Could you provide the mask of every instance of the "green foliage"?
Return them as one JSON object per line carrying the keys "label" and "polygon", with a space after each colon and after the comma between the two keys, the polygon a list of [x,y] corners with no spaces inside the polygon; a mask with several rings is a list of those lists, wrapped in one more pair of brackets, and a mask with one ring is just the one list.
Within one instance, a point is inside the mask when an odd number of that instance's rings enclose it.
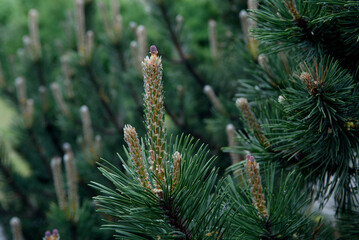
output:
{"label": "green foliage", "polygon": [[[131,163],[121,158],[125,173],[109,163],[100,167],[102,174],[111,181],[116,190],[95,183],[91,184],[100,190],[102,195],[95,198],[101,212],[112,217],[104,227],[114,230],[118,239],[171,239],[175,238],[198,239],[217,239],[213,237],[204,238],[208,232],[216,232],[215,236],[221,235],[225,217],[217,214],[222,208],[222,196],[215,197],[219,187],[216,183],[217,179],[217,171],[213,166],[213,159],[208,160],[208,151],[202,146],[198,147],[198,142],[193,145],[191,137],[180,137],[172,144],[168,144],[166,151],[169,155],[177,151],[181,153],[182,157],[180,176],[176,188],[172,190],[171,166],[174,165],[170,162],[166,162],[165,173],[167,181],[165,185],[161,187],[163,191],[163,199],[158,198],[155,194],[139,184],[138,177]],[[145,156],[149,153],[141,152]]]}
{"label": "green foliage", "polygon": [[[255,17],[258,24],[258,28],[254,29],[254,33],[264,44],[264,51],[269,52],[274,52],[290,50],[294,53],[298,50],[305,50],[302,57],[312,58],[320,54],[328,54],[338,61],[355,74],[358,63],[358,59],[357,55],[358,51],[357,41],[358,35],[358,25],[357,21],[353,21],[358,14],[358,9],[356,4],[352,1],[311,1],[295,0],[281,1],[271,0],[265,2],[259,10],[255,12]],[[286,7],[286,3],[292,6],[291,11]]]}
{"label": "green foliage", "polygon": [[[239,117],[246,122],[246,131],[239,131],[238,138],[239,145],[237,149],[239,153],[250,151],[260,163],[272,162],[279,165],[285,171],[295,171],[303,176],[300,187],[312,193],[310,197],[326,208],[325,204],[330,198],[334,199],[338,222],[354,215],[358,208],[357,176],[358,172],[358,104],[359,100],[358,87],[358,64],[359,54],[357,47],[357,22],[354,15],[358,15],[358,4],[353,1],[308,1],[294,0],[278,1],[260,1],[258,10],[251,10],[252,16],[258,27],[251,30],[259,43],[259,53],[258,62],[253,62],[247,70],[250,77],[239,80],[239,97],[246,97],[255,116],[251,118],[243,114]],[[260,136],[252,129],[255,121],[260,131]],[[349,239],[353,232],[347,234],[338,233],[345,239]],[[344,221],[342,226],[353,226],[348,222]],[[268,145],[263,144],[262,138],[268,139]]]}
{"label": "green foliage", "polygon": [[92,201],[85,201],[81,206],[79,213],[80,218],[75,221],[77,222],[67,220],[70,219],[64,213],[58,206],[57,204],[53,203],[50,204],[49,212],[47,214],[49,225],[49,229],[61,229],[60,236],[65,239],[75,239],[73,238],[82,239],[103,239],[104,237],[109,238],[109,234],[103,234],[105,233],[98,228],[91,227],[96,225],[99,221],[99,217],[94,210]]}
{"label": "green foliage", "polygon": [[[358,169],[359,93],[358,2],[350,0],[277,0],[259,1],[258,9],[248,1],[250,20],[240,16],[241,30],[238,21],[238,12],[247,6],[242,0],[218,1],[159,0],[147,1],[121,1],[122,31],[115,32],[114,3],[120,1],[105,1],[105,14],[115,35],[111,35],[105,27],[99,1],[85,1],[84,33],[93,30],[93,49],[91,49],[91,33],[85,37],[85,50],[79,47],[79,13],[74,14],[75,1],[10,1],[0,0],[0,60],[5,82],[1,82],[1,95],[20,113],[13,122],[11,132],[17,139],[13,147],[30,168],[27,175],[21,175],[12,165],[12,156],[1,153],[0,167],[1,189],[9,199],[1,202],[1,220],[7,228],[9,218],[16,215],[22,219],[25,238],[41,238],[47,228],[58,228],[63,239],[111,239],[112,231],[99,231],[100,217],[106,221],[104,228],[114,230],[117,238],[124,239],[332,239],[334,231],[342,239],[350,239],[357,234],[356,222],[350,220],[358,213]],[[164,179],[151,169],[151,150],[142,146],[141,152],[148,175],[150,188],[143,187],[136,163],[131,161],[131,152],[120,147],[124,144],[124,122],[131,122],[142,137],[149,126],[143,127],[141,79],[141,62],[152,43],[156,43],[163,59],[164,108],[163,118],[169,136],[179,136],[165,143]],[[58,206],[51,171],[50,158],[73,154],[78,173],[77,180],[80,206],[75,219]],[[237,147],[228,150],[244,155],[249,151],[261,165],[262,173],[263,195],[268,216],[262,217],[256,208],[248,174],[243,172],[243,162],[226,169],[230,163],[229,155],[222,152],[222,147],[227,145],[226,124],[233,124],[238,130]],[[28,11],[33,8],[38,9],[41,56],[34,57],[26,40],[21,44],[22,37],[28,34]],[[334,224],[308,210],[315,201],[323,206],[332,196],[335,200],[337,215],[333,220]],[[215,37],[218,56],[211,55],[208,22],[211,18],[216,20]],[[181,154],[180,175],[177,186],[173,187],[174,163],[171,155],[177,151]],[[233,102],[235,96],[248,99],[247,113],[238,116],[238,110]],[[23,75],[26,83],[26,100],[22,101],[14,79]],[[23,103],[30,105],[33,99],[34,112],[30,121]],[[82,105],[88,106],[91,123],[86,125]],[[60,176],[66,194],[71,187],[67,177]],[[140,38],[141,23],[147,33],[147,39],[143,45]],[[100,160],[100,173],[94,164],[101,157],[107,161]],[[141,43],[146,51],[138,55]],[[89,199],[100,193],[94,203]],[[256,40],[247,35],[247,27]],[[66,167],[61,167],[60,173],[67,173]],[[75,94],[70,94],[69,81]],[[137,55],[134,50],[134,40],[137,44]]]}
{"label": "green foliage", "polygon": [[[277,169],[274,165],[264,165],[263,178],[263,182],[264,194],[266,198],[266,205],[268,212],[268,218],[264,218],[259,215],[256,208],[253,205],[250,192],[251,187],[247,182],[243,181],[244,186],[239,187],[234,179],[228,178],[228,193],[231,200],[231,215],[233,219],[233,235],[241,235],[241,239],[332,239],[332,234],[329,226],[323,225],[323,220],[320,216],[316,216],[307,209],[309,202],[308,193],[302,192],[301,187],[302,177],[294,172],[287,174]],[[248,179],[242,168],[238,179]]]}

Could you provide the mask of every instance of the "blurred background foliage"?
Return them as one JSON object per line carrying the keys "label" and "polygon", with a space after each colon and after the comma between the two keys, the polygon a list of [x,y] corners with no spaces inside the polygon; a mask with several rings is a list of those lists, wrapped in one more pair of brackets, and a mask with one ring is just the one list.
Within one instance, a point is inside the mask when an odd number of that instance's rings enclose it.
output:
{"label": "blurred background foliage", "polygon": [[[313,206],[313,202],[324,203],[334,194],[338,200],[334,209],[353,207],[353,212],[341,212],[336,225],[343,236],[357,235],[357,224],[349,219],[358,213],[357,167],[358,100],[359,86],[357,82],[358,68],[353,66],[357,60],[357,28],[347,27],[357,23],[351,16],[358,16],[358,8],[355,1],[327,0],[327,5],[320,6],[316,0],[265,0],[256,12],[257,2],[240,0],[119,0],[122,19],[122,35],[115,41],[108,35],[101,18],[100,2],[105,2],[107,18],[110,14],[109,7],[117,0],[83,0],[64,0],[54,1],[32,0],[0,0],[0,61],[5,79],[1,91],[3,98],[0,103],[0,171],[0,223],[10,237],[9,219],[15,215],[21,218],[25,239],[40,239],[47,228],[58,228],[63,239],[111,239],[111,233],[99,230],[103,218],[111,222],[113,217],[95,214],[96,207],[91,197],[99,193],[87,185],[92,181],[106,185],[111,183],[102,177],[94,164],[102,158],[121,168],[117,153],[125,157],[122,126],[129,123],[135,127],[140,137],[145,135],[142,106],[143,84],[140,62],[147,53],[139,54],[140,35],[146,32],[146,50],[151,44],[156,44],[163,61],[163,73],[166,109],[165,124],[169,134],[190,134],[209,146],[209,156],[217,156],[215,163],[220,174],[236,175],[244,164],[235,164],[225,172],[227,167],[244,159],[243,154],[251,153],[260,164],[275,162],[286,175],[290,170],[302,172],[304,181],[292,192],[309,196],[304,202],[294,197],[287,206]],[[293,106],[308,109],[307,99],[320,100],[320,95],[314,96],[318,86],[310,86],[311,78],[306,82],[297,75],[318,67],[313,55],[317,58],[320,72],[328,68],[332,74],[329,94],[334,103],[341,99],[353,102],[344,108],[349,117],[343,121],[332,121],[345,134],[340,137],[332,137],[333,127],[320,133],[338,146],[343,146],[344,152],[332,148],[331,161],[327,160],[328,144],[318,141],[318,131],[306,127],[300,119],[307,120],[307,114],[304,110],[299,120],[291,116]],[[62,158],[66,154],[72,154],[77,167],[80,202],[75,214],[61,206],[54,182],[50,161]],[[40,41],[42,50],[39,58],[34,58],[26,47],[36,49],[23,38],[29,34],[29,13],[31,9],[37,9]],[[89,58],[83,56],[76,36],[80,14],[75,9],[80,5],[84,7],[85,19],[84,36],[94,39]],[[353,76],[330,62],[331,53],[342,53],[340,45],[336,41],[349,48],[342,52],[356,60],[350,63]],[[214,19],[217,56],[211,50],[210,19]],[[281,231],[287,231],[286,220],[291,219],[292,213],[277,214]],[[267,224],[259,220],[255,210],[251,216],[260,236]],[[246,233],[252,226],[245,215],[238,213],[238,222]],[[85,129],[91,130],[92,142],[101,143],[99,149],[87,146]],[[24,103],[33,100],[34,111],[30,117],[24,114]],[[66,84],[68,76],[76,94],[70,98]],[[317,123],[327,122],[326,116],[316,112]],[[23,102],[19,96],[25,81],[27,95]],[[257,26],[249,16],[254,12],[260,20]],[[65,190],[70,189],[65,176],[60,176]],[[280,202],[281,196],[268,192],[266,197],[273,197]],[[92,122],[92,128],[85,125],[85,113]],[[63,111],[59,95],[68,107],[68,112]],[[333,164],[339,159],[343,168],[339,171]],[[67,167],[57,165],[59,172],[68,173]],[[297,126],[301,126],[300,141],[296,138]],[[262,42],[248,36],[248,32],[254,33]],[[353,145],[343,143],[348,134]],[[231,155],[223,151],[226,146],[231,147]],[[327,162],[331,171],[320,166]],[[92,30],[94,34],[85,35],[86,30]],[[305,21],[311,21],[312,32]],[[343,89],[346,83],[353,91]],[[291,239],[299,239],[291,231]],[[271,186],[278,180],[271,177]],[[343,39],[337,37],[332,31],[336,31]],[[239,97],[236,108],[233,100]],[[239,201],[239,209],[246,204]],[[35,122],[27,125],[29,118]],[[136,53],[131,46],[138,46]],[[296,183],[288,179],[288,185]],[[267,3],[275,9],[266,8]],[[306,64],[312,66],[305,70]],[[297,155],[297,148],[302,148]]]}
{"label": "blurred background foliage", "polygon": [[[101,223],[96,215],[90,199],[95,194],[85,186],[91,180],[104,181],[93,165],[87,167],[77,139],[83,133],[78,108],[83,104],[89,105],[95,132],[101,132],[103,126],[111,125],[105,116],[99,114],[103,109],[94,95],[87,92],[87,69],[79,65],[76,53],[76,37],[73,29],[66,33],[74,24],[75,0],[44,1],[40,0],[0,0],[0,60],[7,83],[5,97],[0,100],[0,132],[6,147],[2,162],[4,169],[10,170],[11,180],[22,187],[31,204],[42,211],[38,219],[30,216],[35,213],[21,205],[17,194],[11,193],[5,184],[0,183],[0,204],[6,213],[1,215],[1,223],[10,237],[9,214],[16,215],[23,214],[22,221],[25,237],[38,238],[44,233],[45,227],[60,229],[65,240],[73,230],[66,220],[68,216],[61,211],[56,202],[53,183],[47,179],[52,173],[43,171],[45,167],[38,163],[39,157],[30,137],[33,132],[46,152],[47,162],[61,151],[51,144],[44,127],[41,107],[35,108],[35,122],[30,131],[23,127],[21,112],[16,100],[15,78],[24,75],[29,97],[34,98],[35,105],[39,106],[41,100],[37,90],[39,86],[38,63],[28,58],[22,37],[29,34],[29,10],[36,9],[38,13],[39,34],[43,57],[41,63],[49,97],[50,111],[47,117],[53,122],[61,143],[70,142],[73,148],[79,173],[83,181],[79,191],[81,198],[80,220],[77,229],[89,229],[76,236],[84,240],[93,234],[90,239],[104,239],[110,236],[97,230]],[[238,111],[232,102],[236,92],[236,79],[247,74],[240,67],[249,55],[240,39],[241,32],[238,14],[240,9],[246,8],[246,1],[192,0],[171,1],[167,10],[174,27],[177,16],[183,17],[183,26],[177,35],[187,59],[206,84],[211,85],[226,109],[226,114],[219,113],[203,91],[204,85],[195,82],[175,48],[165,22],[151,0],[120,0],[120,11],[123,21],[121,45],[128,69],[122,76],[119,70],[118,62],[104,30],[98,8],[99,1],[87,1],[90,8],[86,10],[86,20],[90,29],[94,32],[95,45],[92,68],[98,78],[104,81],[105,89],[111,96],[117,96],[111,107],[123,113],[121,121],[131,122],[142,136],[144,129],[141,118],[142,112],[128,95],[128,89],[122,88],[116,95],[111,92],[111,88],[118,88],[130,81],[135,86],[135,92],[141,99],[143,82],[141,76],[133,63],[129,41],[136,39],[136,35],[131,31],[130,24],[134,22],[145,27],[147,34],[147,45],[156,44],[164,61],[164,85],[166,101],[173,114],[180,115],[178,91],[180,85],[186,93],[183,107],[186,114],[184,124],[178,126],[170,115],[166,115],[167,134],[191,133],[210,145],[211,155],[219,155],[217,163],[222,174],[231,161],[228,153],[224,153],[221,148],[228,145],[225,129],[227,124],[232,122],[236,128],[242,127],[237,119]],[[62,83],[62,75],[60,59],[63,54],[67,56],[72,68],[76,69],[73,83],[80,100],[73,102],[70,110],[76,119],[69,120],[60,112],[49,86],[54,82]],[[119,164],[116,153],[123,152],[123,136],[110,133],[103,140],[103,150],[101,157]],[[215,19],[220,53],[229,57],[219,63],[213,61],[209,47],[208,23],[209,19]],[[110,0],[105,0],[106,5],[110,5]]]}

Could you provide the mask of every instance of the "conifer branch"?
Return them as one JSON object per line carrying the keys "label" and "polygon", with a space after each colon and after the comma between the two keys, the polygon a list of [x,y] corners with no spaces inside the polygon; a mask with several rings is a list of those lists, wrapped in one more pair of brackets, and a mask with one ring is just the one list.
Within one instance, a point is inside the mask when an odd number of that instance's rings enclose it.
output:
{"label": "conifer branch", "polygon": [[180,120],[172,111],[169,106],[165,103],[164,104],[165,110],[168,115],[178,128],[179,127],[185,134],[189,134],[192,136],[197,139],[201,139],[201,141],[208,145],[210,148],[216,151],[220,151],[220,149],[221,147],[216,145],[200,133],[196,131],[189,126],[183,121]]}
{"label": "conifer branch", "polygon": [[122,71],[127,71],[127,68],[125,59],[123,55],[123,51],[124,51],[120,43],[118,42],[117,42],[112,45],[116,52],[116,54],[118,58],[118,60],[120,64]]}
{"label": "conifer branch", "polygon": [[306,20],[299,14],[295,5],[295,2],[292,0],[285,0],[284,3],[285,6],[291,15],[292,15],[293,19],[293,20],[296,24],[297,25],[302,28],[302,29],[307,31],[308,29],[308,24],[307,20]]}
{"label": "conifer branch", "polygon": [[109,104],[109,100],[106,95],[103,89],[100,85],[93,70],[89,65],[85,65],[85,70],[87,71],[89,78],[90,81],[93,86],[93,87],[97,94],[96,94],[104,109],[107,114],[107,116],[111,122],[112,122],[118,133],[122,135],[123,132],[121,127],[114,114]]}
{"label": "conifer branch", "polygon": [[174,28],[171,23],[170,16],[169,18],[167,7],[166,9],[165,3],[161,2],[159,3],[158,4],[159,8],[168,30],[170,34],[171,39],[181,59],[181,60],[187,69],[188,71],[193,77],[196,81],[201,87],[202,89],[206,84],[206,83],[200,75],[196,72],[194,68],[188,60],[184,52],[176,33]]}
{"label": "conifer branch", "polygon": [[179,215],[178,209],[174,209],[173,203],[173,199],[171,198],[166,202],[162,200],[161,199],[160,206],[160,207],[164,212],[169,222],[173,228],[178,230],[185,235],[184,239],[186,240],[190,240],[193,239],[192,236],[192,234],[187,228]]}
{"label": "conifer branch", "polygon": [[30,138],[32,143],[34,146],[36,150],[39,155],[41,161],[46,170],[48,177],[50,177],[51,170],[50,165],[48,161],[48,159],[46,155],[45,151],[39,142],[37,137],[32,128],[27,128],[26,131],[28,134]]}
{"label": "conifer branch", "polygon": [[238,108],[241,112],[249,127],[251,131],[262,146],[268,148],[270,147],[270,143],[269,143],[267,138],[263,135],[262,131],[254,115],[249,106],[247,99],[243,98],[239,98],[238,100],[237,98],[236,104]]}
{"label": "conifer branch", "polygon": [[[55,125],[51,121],[47,111],[44,111],[44,123],[46,132],[49,136],[52,143],[58,153],[58,154],[63,155],[63,151],[61,145],[61,141],[58,137],[59,134],[57,132],[58,130]],[[39,59],[35,62],[34,62],[36,70],[37,76],[40,86],[46,86],[44,75],[42,59]]]}
{"label": "conifer branch", "polygon": [[37,210],[30,201],[27,196],[22,190],[16,183],[12,177],[9,171],[6,166],[5,167],[2,161],[4,160],[2,159],[0,159],[0,170],[4,178],[10,187],[14,192],[21,200],[24,205],[28,207],[30,211],[34,212],[37,211]]}

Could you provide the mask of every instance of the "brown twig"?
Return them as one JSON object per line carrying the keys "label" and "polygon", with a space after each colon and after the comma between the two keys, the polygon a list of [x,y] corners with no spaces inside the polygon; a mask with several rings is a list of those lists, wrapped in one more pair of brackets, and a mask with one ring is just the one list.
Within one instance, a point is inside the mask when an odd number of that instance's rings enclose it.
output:
{"label": "brown twig", "polygon": [[91,82],[93,86],[96,91],[98,97],[107,114],[110,121],[112,122],[116,129],[119,134],[122,135],[123,133],[122,127],[121,127],[116,119],[115,115],[110,107],[108,103],[109,101],[109,99],[107,98],[103,89],[100,85],[92,68],[88,65],[86,65],[85,68],[88,73],[90,82]]}
{"label": "brown twig", "polygon": [[181,59],[181,60],[187,69],[199,85],[200,85],[202,89],[206,84],[204,80],[202,78],[195,70],[188,60],[179,41],[175,31],[172,25],[169,17],[168,12],[164,3],[159,3],[159,8],[161,12],[163,18],[170,34],[171,39]]}
{"label": "brown twig", "polygon": [[162,200],[161,199],[160,205],[160,209],[162,209],[167,217],[169,222],[172,226],[173,227],[178,230],[185,235],[184,239],[186,240],[190,240],[193,239],[192,236],[192,234],[183,223],[180,216],[179,217],[178,209],[174,209],[173,204],[173,200],[171,197],[167,203]]}
{"label": "brown twig", "polygon": [[316,236],[324,223],[323,221],[318,227],[318,223],[316,223],[316,224],[313,231],[313,235],[311,239],[311,240],[315,240]]}

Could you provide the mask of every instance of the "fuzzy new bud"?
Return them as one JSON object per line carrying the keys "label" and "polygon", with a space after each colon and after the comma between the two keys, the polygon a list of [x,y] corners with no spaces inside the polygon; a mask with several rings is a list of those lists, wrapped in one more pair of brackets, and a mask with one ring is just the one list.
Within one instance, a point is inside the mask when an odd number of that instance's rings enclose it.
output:
{"label": "fuzzy new bud", "polygon": [[208,21],[208,25],[209,39],[211,56],[213,61],[215,62],[217,61],[219,57],[218,48],[217,38],[216,27],[216,21],[212,19]]}
{"label": "fuzzy new bud", "polygon": [[26,35],[24,36],[23,36],[22,40],[25,47],[25,49],[29,50],[29,52],[33,52],[31,50],[31,46],[32,42],[30,37]]}
{"label": "fuzzy new bud", "polygon": [[140,73],[141,71],[141,63],[142,59],[139,59],[139,53],[138,46],[136,41],[131,41],[130,45],[133,57],[134,57],[134,63],[136,68]]}
{"label": "fuzzy new bud", "polygon": [[268,71],[269,67],[268,66],[268,57],[267,59],[266,55],[262,54],[259,54],[258,58],[258,62],[260,66],[263,70]]}
{"label": "fuzzy new bud", "polygon": [[24,63],[27,61],[26,56],[27,50],[23,48],[19,48],[18,50],[17,48],[16,54],[19,60],[19,62]]}
{"label": "fuzzy new bud", "polygon": [[282,103],[286,100],[285,99],[281,94],[278,98],[278,102],[281,103]]}
{"label": "fuzzy new bud", "polygon": [[95,152],[97,155],[101,155],[102,143],[102,137],[100,135],[96,135],[95,137],[95,141],[94,146]]}
{"label": "fuzzy new bud", "polygon": [[75,220],[77,220],[77,213],[79,206],[78,186],[77,185],[78,179],[76,166],[74,160],[73,154],[71,150],[71,146],[67,147],[69,148],[64,156],[64,160],[66,172],[67,181],[68,189],[69,210],[71,217]]}
{"label": "fuzzy new bud", "polygon": [[113,18],[113,25],[112,27],[114,32],[115,38],[116,40],[121,38],[122,29],[123,21],[122,15],[118,14],[119,15],[115,15],[117,16]]}
{"label": "fuzzy new bud", "polygon": [[215,93],[213,89],[210,85],[205,85],[203,90],[204,92],[210,100],[213,105],[214,105],[215,109],[222,113],[222,114],[227,115],[229,115],[228,114],[225,109],[223,105],[218,98]]}
{"label": "fuzzy new bud", "polygon": [[30,128],[33,124],[34,116],[34,103],[33,99],[27,99],[26,102],[25,109],[24,107],[24,112],[22,112],[23,117],[25,125],[26,128]]}
{"label": "fuzzy new bud", "polygon": [[241,109],[243,107],[249,104],[248,103],[248,102],[246,98],[240,98],[236,100],[236,104],[237,108]]}
{"label": "fuzzy new bud", "polygon": [[87,106],[86,105],[82,105],[80,109],[81,118],[83,129],[83,133],[86,146],[91,149],[93,148],[93,136],[92,125],[89,110]]}
{"label": "fuzzy new bud", "polygon": [[38,14],[37,10],[33,9],[32,8],[29,12],[29,29],[32,46],[33,54],[34,58],[33,60],[35,61],[41,58],[42,53],[41,52],[41,46],[39,37],[38,20]]}
{"label": "fuzzy new bud", "polygon": [[119,1],[117,0],[111,0],[110,3],[111,9],[111,13],[112,17],[114,17],[118,15],[120,10]]}
{"label": "fuzzy new bud", "polygon": [[135,129],[135,128],[130,125],[125,125],[124,130],[124,138],[126,143],[127,143],[132,162],[139,177],[139,181],[143,187],[150,189],[150,186],[147,177],[147,173],[143,160],[142,154],[141,147],[136,130]]}
{"label": "fuzzy new bud", "polygon": [[60,208],[64,211],[66,208],[65,192],[64,189],[62,172],[61,167],[61,160],[60,158],[56,156],[51,161],[51,166],[54,184],[58,202]]}
{"label": "fuzzy new bud", "polygon": [[242,30],[244,36],[244,40],[246,45],[248,44],[248,31],[249,33],[248,23],[247,21],[248,15],[247,11],[243,10],[241,10],[239,14],[240,21]]}
{"label": "fuzzy new bud", "polygon": [[65,152],[67,153],[72,151],[71,145],[70,144],[66,142],[67,143],[64,143],[62,147]]}
{"label": "fuzzy new bud", "polygon": [[71,114],[67,106],[67,105],[64,100],[63,97],[62,93],[61,93],[59,85],[55,82],[53,83],[52,83],[50,87],[51,87],[52,92],[58,106],[64,115],[66,115],[69,119],[71,116]]}
{"label": "fuzzy new bud", "polygon": [[180,14],[176,16],[176,31],[179,32],[181,31],[183,24],[184,19],[182,15],[180,15]]}
{"label": "fuzzy new bud", "polygon": [[147,35],[145,27],[142,25],[141,25],[137,27],[136,33],[138,45],[138,57],[139,59],[143,59],[147,54],[148,49],[147,44]]}
{"label": "fuzzy new bud", "polygon": [[64,56],[61,56],[60,60],[61,64],[62,73],[65,79],[69,79],[71,74],[70,75],[69,65],[69,61],[67,56],[66,55],[62,55]]}
{"label": "fuzzy new bud", "polygon": [[256,22],[248,17],[248,13],[244,10],[241,10],[240,14],[239,15],[241,24],[242,32],[243,30],[244,40],[248,50],[251,54],[254,59],[258,58],[257,57],[257,41],[253,37],[249,36],[250,30],[256,27]]}
{"label": "fuzzy new bud", "polygon": [[93,31],[88,31],[87,30],[86,35],[85,44],[86,42],[85,49],[85,58],[86,62],[89,62],[91,60],[94,47],[94,35]]}
{"label": "fuzzy new bud", "polygon": [[270,145],[268,140],[264,135],[251,109],[246,98],[240,98],[236,100],[236,105],[237,107],[241,112],[246,122],[252,133],[253,133],[260,144],[265,147],[269,147]]}
{"label": "fuzzy new bud", "polygon": [[184,19],[182,15],[178,14],[176,17],[176,22],[178,23],[182,23]]}
{"label": "fuzzy new bud", "polygon": [[10,221],[11,228],[13,236],[13,240],[23,240],[23,235],[22,231],[21,222],[19,218],[17,217],[12,217]]}
{"label": "fuzzy new bud", "polygon": [[305,86],[307,90],[310,95],[315,95],[317,88],[318,87],[316,82],[313,79],[312,75],[310,73],[306,72],[302,72],[299,78]]}
{"label": "fuzzy new bud", "polygon": [[129,26],[133,34],[136,35],[137,25],[137,23],[132,21],[129,23]]}
{"label": "fuzzy new bud", "polygon": [[[232,148],[232,149],[236,147],[235,138],[236,134],[235,132],[235,128],[233,124],[227,124],[226,129],[226,131],[228,142],[229,147]],[[241,158],[239,154],[233,152],[233,150],[230,153],[231,161],[232,159],[232,164],[235,164],[240,162],[241,160]]]}
{"label": "fuzzy new bud", "polygon": [[[165,152],[164,154],[165,140],[164,115],[164,102],[162,78],[162,59],[158,55],[158,49],[153,45],[150,50],[152,52],[150,57],[146,56],[142,63],[143,69],[145,95],[144,93],[145,116],[145,123],[147,127],[147,145],[149,152],[149,161],[154,172],[159,180],[160,181],[164,182],[164,164]],[[161,190],[158,183],[155,183],[155,193],[161,198]]]}
{"label": "fuzzy new bud", "polygon": [[252,155],[248,155],[246,156],[247,164],[247,168],[248,180],[252,197],[253,204],[256,209],[257,209],[259,217],[262,218],[267,218],[268,216],[267,210],[265,204],[266,203],[264,198],[263,189],[261,183],[261,179],[260,175],[259,166]]}
{"label": "fuzzy new bud", "polygon": [[172,189],[175,189],[178,183],[178,181],[180,173],[180,162],[182,157],[180,153],[177,150],[172,156],[173,162],[173,166],[172,183]]}
{"label": "fuzzy new bud", "polygon": [[258,0],[248,0],[247,3],[248,9],[255,10],[259,9],[258,8]]}
{"label": "fuzzy new bud", "polygon": [[64,78],[64,82],[66,95],[68,99],[73,99],[74,97],[74,93],[72,84],[71,79],[71,74],[68,57],[65,55],[63,56],[61,56],[61,65],[62,71]]}
{"label": "fuzzy new bud", "polygon": [[44,112],[47,112],[49,108],[47,93],[47,90],[45,86],[40,86],[39,89],[38,89],[41,101],[42,108]]}
{"label": "fuzzy new bud", "polygon": [[293,0],[284,0],[284,4],[287,9],[292,16],[294,21],[295,20],[297,23],[301,18],[301,17],[297,10],[295,3]]}
{"label": "fuzzy new bud", "polygon": [[133,41],[130,42],[130,46],[133,54],[135,58],[137,55],[137,50],[138,52],[137,46],[137,42],[133,40]]}
{"label": "fuzzy new bud", "polygon": [[24,77],[17,77],[15,80],[15,85],[17,93],[17,97],[18,101],[21,106],[25,106],[27,97],[26,92],[26,86]]}
{"label": "fuzzy new bud", "polygon": [[112,23],[112,27],[114,34],[114,41],[118,41],[120,38],[120,37],[122,30],[122,17],[120,14],[120,10],[119,1],[117,0],[111,0],[110,4],[111,8]]}
{"label": "fuzzy new bud", "polygon": [[86,46],[86,42],[85,37],[86,39],[85,33],[86,35],[85,24],[85,18],[84,5],[84,1],[82,0],[76,0],[75,3],[75,11],[76,29],[77,47],[78,53],[80,57],[81,58],[85,57]]}

